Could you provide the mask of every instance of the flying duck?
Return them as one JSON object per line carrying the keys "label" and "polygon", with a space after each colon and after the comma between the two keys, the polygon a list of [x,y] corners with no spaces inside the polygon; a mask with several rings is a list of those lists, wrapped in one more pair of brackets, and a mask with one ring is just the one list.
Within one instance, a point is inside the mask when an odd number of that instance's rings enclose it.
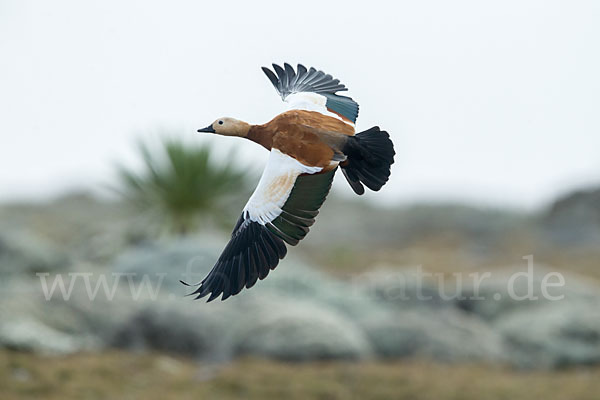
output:
{"label": "flying duck", "polygon": [[253,125],[228,117],[219,118],[210,125],[197,131],[229,136],[242,137],[259,144],[271,153],[258,185],[245,206],[234,228],[230,240],[210,272],[198,285],[192,295],[197,295],[196,299],[209,295],[209,302],[222,295],[222,301],[239,293],[244,287],[250,288],[260,279],[264,279],[286,255],[286,244],[294,246],[305,237],[313,223],[330,189],[336,171],[339,166],[355,194],[362,195],[366,187],[377,192],[388,180],[395,153],[389,134],[376,126],[355,135],[355,127],[359,106],[352,98],[336,93],[348,90],[339,80],[315,68],[308,69],[299,63],[296,70],[285,62],[283,68],[273,63],[273,70],[261,67],[289,109],[263,125]]}

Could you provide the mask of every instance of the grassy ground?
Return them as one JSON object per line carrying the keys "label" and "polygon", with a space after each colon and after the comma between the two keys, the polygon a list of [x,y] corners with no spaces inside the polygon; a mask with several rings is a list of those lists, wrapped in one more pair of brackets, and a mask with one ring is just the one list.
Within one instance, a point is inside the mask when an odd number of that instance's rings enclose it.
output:
{"label": "grassy ground", "polygon": [[540,399],[600,399],[600,368],[549,372],[519,372],[502,368],[476,365],[451,366],[424,362],[382,363],[319,363],[291,364],[249,359],[222,366],[201,365],[188,360],[155,354],[138,355],[124,352],[112,352],[101,354],[82,354],[65,357],[50,357],[0,350],[0,387],[2,399],[99,399],[108,398],[131,399],[202,399],[207,398],[230,399],[242,398],[249,399],[433,399],[437,400]]}

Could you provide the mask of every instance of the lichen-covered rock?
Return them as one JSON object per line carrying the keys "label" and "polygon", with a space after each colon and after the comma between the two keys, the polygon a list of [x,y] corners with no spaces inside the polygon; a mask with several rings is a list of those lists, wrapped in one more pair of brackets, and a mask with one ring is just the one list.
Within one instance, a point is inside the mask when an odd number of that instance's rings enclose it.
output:
{"label": "lichen-covered rock", "polygon": [[561,198],[557,199],[542,216],[542,225],[545,229],[545,232],[548,239],[560,245],[598,245],[600,242],[600,188],[596,187],[585,190],[574,191]]}
{"label": "lichen-covered rock", "polygon": [[506,339],[512,351],[512,360],[515,365],[525,368],[549,368],[576,365],[596,364],[600,363],[600,302],[568,301],[543,304],[534,309],[528,308],[513,311],[494,322],[494,326]]}
{"label": "lichen-covered rock", "polygon": [[385,358],[396,358],[423,357],[440,361],[451,362],[506,362],[502,337],[495,332],[485,323],[456,310],[447,308],[442,310],[415,310],[397,311],[390,315],[377,312],[365,316],[359,321],[359,325],[364,329],[379,356]]}
{"label": "lichen-covered rock", "polygon": [[[550,267],[541,265],[534,265],[530,276],[526,267],[515,267],[492,271],[493,275],[488,279],[484,279],[475,287],[469,281],[463,286],[462,298],[457,301],[458,307],[466,311],[474,314],[486,320],[490,321],[514,310],[522,310],[538,306],[543,303],[554,303],[556,298],[563,297],[565,301],[572,300],[591,300],[600,299],[600,289],[593,284],[589,283],[574,275],[562,272],[561,275],[564,279],[564,286],[547,288],[547,293],[550,297],[545,296],[541,288],[545,275],[557,272]],[[560,283],[554,276],[549,282]],[[530,291],[531,299],[525,297]],[[511,281],[515,274],[521,274],[515,278]]]}
{"label": "lichen-covered rock", "polygon": [[[271,299],[263,298],[254,309],[255,313],[253,318],[246,318],[234,336],[232,345],[235,354],[248,354],[286,360],[300,361],[326,359],[359,359],[371,356],[371,347],[360,328],[350,320],[324,305],[317,304],[307,301],[298,302],[294,301],[287,301],[283,298],[272,297]],[[264,307],[264,312],[259,311]]]}
{"label": "lichen-covered rock", "polygon": [[131,274],[131,280],[137,284],[146,279],[156,282],[160,281],[162,293],[178,295],[188,294],[190,290],[180,283],[180,279],[193,285],[203,279],[213,266],[219,255],[225,242],[206,236],[199,236],[176,240],[170,240],[151,242],[146,242],[123,253],[115,261],[111,269],[113,273]]}
{"label": "lichen-covered rock", "polygon": [[14,233],[2,232],[0,235],[0,273],[5,278],[8,276],[27,276],[34,277],[37,272],[54,272],[67,270],[70,265],[69,257],[60,249],[40,237],[24,231],[12,232]]}
{"label": "lichen-covered rock", "polygon": [[150,349],[171,352],[193,357],[204,357],[219,358],[223,355],[218,353],[223,348],[218,346],[226,329],[226,318],[231,313],[225,312],[218,313],[210,310],[199,308],[197,303],[193,307],[189,304],[184,304],[180,301],[162,300],[158,302],[148,301],[115,329],[107,340],[110,346],[137,350],[142,349]]}
{"label": "lichen-covered rock", "polygon": [[433,280],[431,274],[419,268],[390,269],[379,269],[363,273],[354,278],[352,282],[361,287],[363,291],[373,298],[402,310],[409,308],[424,307],[436,308],[453,306],[454,298],[459,292],[444,289],[441,283]]}
{"label": "lichen-covered rock", "polygon": [[33,319],[26,317],[22,317],[9,320],[4,320],[0,325],[0,345],[4,347],[19,350],[53,354],[66,354],[75,352],[84,348],[89,347],[90,343],[85,343],[80,339],[53,329]]}

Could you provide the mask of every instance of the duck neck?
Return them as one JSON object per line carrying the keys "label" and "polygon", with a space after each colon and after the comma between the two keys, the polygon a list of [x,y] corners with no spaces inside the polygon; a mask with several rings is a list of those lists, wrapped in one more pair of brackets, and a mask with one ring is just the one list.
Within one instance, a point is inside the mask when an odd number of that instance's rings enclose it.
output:
{"label": "duck neck", "polygon": [[268,129],[266,125],[251,125],[245,137],[253,142],[257,143],[265,148],[270,151],[272,147],[273,138],[274,132]]}
{"label": "duck neck", "polygon": [[241,121],[236,121],[235,125],[232,128],[226,135],[231,136],[243,137],[247,137],[251,127],[251,125],[245,122]]}

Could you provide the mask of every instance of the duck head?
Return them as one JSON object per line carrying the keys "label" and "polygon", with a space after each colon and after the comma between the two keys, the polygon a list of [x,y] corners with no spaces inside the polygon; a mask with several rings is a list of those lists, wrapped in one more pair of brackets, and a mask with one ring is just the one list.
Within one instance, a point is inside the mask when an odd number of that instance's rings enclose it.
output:
{"label": "duck head", "polygon": [[199,129],[198,132],[202,132],[213,133],[226,136],[231,136],[246,137],[248,132],[250,128],[250,125],[242,121],[232,118],[224,117],[216,120],[210,125],[205,128]]}

